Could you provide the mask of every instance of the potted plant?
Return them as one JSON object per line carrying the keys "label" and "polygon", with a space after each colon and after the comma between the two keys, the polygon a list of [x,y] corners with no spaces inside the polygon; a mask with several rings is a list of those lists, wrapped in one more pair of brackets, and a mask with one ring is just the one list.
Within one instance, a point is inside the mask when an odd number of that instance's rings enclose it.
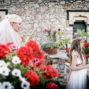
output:
{"label": "potted plant", "polygon": [[63,38],[65,39],[61,39],[55,44],[60,48],[58,49],[64,50],[68,48],[68,44],[70,43],[70,39],[68,38]]}
{"label": "potted plant", "polygon": [[48,42],[50,43],[46,43],[42,45],[42,49],[47,53],[52,55],[57,53],[57,48],[58,50],[56,43],[52,42]]}
{"label": "potted plant", "polygon": [[45,43],[41,45],[42,49],[47,53],[51,55],[53,55],[57,53],[57,50],[58,48],[56,44],[56,37],[57,31],[55,30],[51,31],[53,30],[44,29],[44,32],[48,33],[48,37],[50,38],[50,41]]}

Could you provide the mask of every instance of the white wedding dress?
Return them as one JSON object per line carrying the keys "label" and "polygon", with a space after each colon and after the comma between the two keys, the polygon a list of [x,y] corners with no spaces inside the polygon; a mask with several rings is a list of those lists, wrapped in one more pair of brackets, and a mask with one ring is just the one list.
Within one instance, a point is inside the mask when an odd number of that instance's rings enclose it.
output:
{"label": "white wedding dress", "polygon": [[6,44],[12,42],[18,47],[20,47],[22,45],[21,38],[17,32],[15,32],[9,21],[6,19],[0,22],[0,44]]}
{"label": "white wedding dress", "polygon": [[[67,88],[68,89],[87,89],[87,69],[80,69],[82,70],[73,71],[72,70],[68,81]],[[77,60],[77,64],[81,64],[82,62],[80,56],[77,51],[73,51],[72,53],[72,57],[73,55],[77,55],[78,56]],[[85,64],[85,61],[83,57],[83,64]]]}

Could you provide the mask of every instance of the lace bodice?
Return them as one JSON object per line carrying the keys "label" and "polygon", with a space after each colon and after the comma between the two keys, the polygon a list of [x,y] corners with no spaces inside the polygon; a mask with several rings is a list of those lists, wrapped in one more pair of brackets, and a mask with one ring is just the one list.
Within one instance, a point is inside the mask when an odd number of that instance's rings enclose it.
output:
{"label": "lace bodice", "polygon": [[83,58],[83,63],[78,52],[74,50],[72,52],[72,56],[74,56],[74,55],[78,57],[77,60],[77,64],[83,64],[81,63],[85,64],[86,63],[84,57]]}

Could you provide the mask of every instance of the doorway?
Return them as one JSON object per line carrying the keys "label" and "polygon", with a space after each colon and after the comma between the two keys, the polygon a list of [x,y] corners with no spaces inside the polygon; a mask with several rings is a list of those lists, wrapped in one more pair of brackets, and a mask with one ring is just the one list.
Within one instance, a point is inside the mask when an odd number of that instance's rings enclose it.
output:
{"label": "doorway", "polygon": [[75,23],[74,21],[73,30],[73,36],[75,32],[76,34],[77,32],[78,28],[80,30],[85,30],[83,31],[87,32],[86,27],[86,23],[83,21],[76,21]]}

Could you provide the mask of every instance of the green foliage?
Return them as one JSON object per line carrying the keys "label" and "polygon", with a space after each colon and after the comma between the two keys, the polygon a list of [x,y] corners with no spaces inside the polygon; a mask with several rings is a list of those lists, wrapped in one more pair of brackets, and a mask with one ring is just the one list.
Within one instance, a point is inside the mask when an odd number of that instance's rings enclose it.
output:
{"label": "green foliage", "polygon": [[56,34],[55,32],[52,36],[53,43],[54,42],[56,42]]}
{"label": "green foliage", "polygon": [[42,71],[34,69],[35,73],[36,72],[40,79],[39,84],[35,87],[39,87],[39,85],[41,89],[43,89],[45,85],[45,80],[40,72]]}
{"label": "green foliage", "polygon": [[89,47],[84,47],[84,51],[86,55],[89,54]]}
{"label": "green foliage", "polygon": [[25,67],[20,64],[17,64],[13,66],[21,71],[21,74],[24,78],[24,75],[29,69],[28,65],[27,67]]}
{"label": "green foliage", "polygon": [[68,44],[69,44],[70,40],[71,39],[67,38],[62,39],[63,33],[64,32],[58,32],[59,38],[60,38],[58,42],[55,44],[59,47],[58,48],[63,50],[66,49]]}
{"label": "green foliage", "polygon": [[18,55],[17,54],[17,52],[13,51],[11,51],[11,53],[7,55],[6,56],[7,59],[11,60],[13,57],[14,56]]}
{"label": "green foliage", "polygon": [[70,40],[69,38],[66,38],[59,40],[56,44],[59,48],[63,50],[67,48],[67,44],[71,41]]}
{"label": "green foliage", "polygon": [[47,65],[52,65],[53,64],[53,60],[49,60],[47,63]]}
{"label": "green foliage", "polygon": [[50,39],[52,42],[56,42],[56,36],[57,32],[54,32],[54,30],[52,34],[51,30],[49,30],[48,33],[48,35]]}
{"label": "green foliage", "polygon": [[48,42],[50,43],[46,43],[41,46],[43,48],[41,49],[45,49],[49,48],[50,49],[57,48],[57,47],[56,43],[52,42]]}
{"label": "green foliage", "polygon": [[20,64],[16,64],[14,65],[11,60],[12,60],[13,57],[16,56],[17,53],[13,51],[13,53],[12,51],[9,55],[8,54],[4,60],[8,65],[8,67],[12,70],[15,68],[19,69],[21,72],[21,74],[24,78],[24,74],[28,71],[26,70],[30,70],[29,69],[28,65],[27,67],[24,67],[24,66]]}
{"label": "green foliage", "polygon": [[86,41],[89,36],[87,33],[88,32],[84,32],[86,31],[84,30],[77,29],[77,33],[86,37]]}
{"label": "green foliage", "polygon": [[[9,81],[15,88],[16,89],[22,89],[21,86],[21,79],[20,81],[19,77],[13,76],[12,73],[13,69],[17,69],[21,71],[21,75],[24,79],[24,74],[28,71],[29,67],[25,67],[20,64],[14,64],[12,63],[12,59],[10,59],[14,57],[12,55],[16,56],[15,55],[14,51],[13,53],[10,54],[5,57],[7,58],[2,59],[7,63],[9,70],[10,68],[10,72],[8,76],[4,76],[0,74],[0,82]],[[8,60],[8,58],[9,58],[9,59]]]}
{"label": "green foliage", "polygon": [[63,35],[63,32],[58,32],[58,35],[61,36]]}

